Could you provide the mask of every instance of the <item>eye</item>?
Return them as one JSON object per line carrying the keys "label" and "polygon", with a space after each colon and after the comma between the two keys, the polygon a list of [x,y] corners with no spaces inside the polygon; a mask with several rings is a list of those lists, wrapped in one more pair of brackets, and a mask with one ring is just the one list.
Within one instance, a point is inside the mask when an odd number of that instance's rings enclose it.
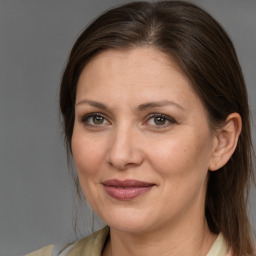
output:
{"label": "eye", "polygon": [[162,117],[154,117],[153,119],[155,124],[158,125],[163,125],[167,122],[166,118]]}
{"label": "eye", "polygon": [[102,114],[98,113],[90,113],[86,115],[82,118],[82,122],[86,124],[86,125],[95,126],[99,126],[104,125],[110,123],[107,120]]}
{"label": "eye", "polygon": [[165,127],[172,124],[176,123],[176,121],[172,118],[171,117],[164,114],[151,114],[149,118],[147,120],[147,124],[148,124],[152,126],[158,126],[159,128],[161,127]]}

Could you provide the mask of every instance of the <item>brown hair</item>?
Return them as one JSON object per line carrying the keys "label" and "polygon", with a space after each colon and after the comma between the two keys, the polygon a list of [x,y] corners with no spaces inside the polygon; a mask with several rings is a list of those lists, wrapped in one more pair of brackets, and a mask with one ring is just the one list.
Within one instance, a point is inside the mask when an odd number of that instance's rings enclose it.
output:
{"label": "brown hair", "polygon": [[215,172],[209,172],[205,214],[210,230],[214,233],[222,232],[228,244],[236,256],[253,255],[254,251],[253,240],[247,215],[247,200],[250,182],[253,178],[253,168],[252,164],[253,152],[251,138],[248,101],[246,88],[242,73],[233,44],[221,26],[206,12],[193,4],[181,1],[159,1],[157,2],[134,2],[117,7],[106,12],[99,17],[80,35],[72,49],[62,80],[60,94],[60,107],[63,119],[65,138],[68,152],[71,153],[71,143],[74,121],[74,110],[77,81],[82,70],[91,58],[100,52],[110,48],[121,49],[142,46],[149,46],[154,47],[175,59],[192,83],[196,91],[207,109],[210,124],[213,129],[222,123],[230,113],[236,112],[241,115],[243,128],[235,151],[228,163],[222,168]]}

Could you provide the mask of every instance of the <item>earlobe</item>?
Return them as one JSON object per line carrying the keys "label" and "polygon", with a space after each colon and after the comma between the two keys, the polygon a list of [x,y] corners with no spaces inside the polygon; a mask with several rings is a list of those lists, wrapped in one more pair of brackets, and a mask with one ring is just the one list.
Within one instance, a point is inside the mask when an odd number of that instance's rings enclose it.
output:
{"label": "earlobe", "polygon": [[241,133],[242,126],[242,122],[241,117],[238,113],[233,113],[229,115],[228,116],[224,124],[216,133],[214,140],[215,140],[213,151],[210,163],[208,168],[210,171],[214,171],[219,169],[225,165],[227,163],[234,152],[236,148],[240,133]]}

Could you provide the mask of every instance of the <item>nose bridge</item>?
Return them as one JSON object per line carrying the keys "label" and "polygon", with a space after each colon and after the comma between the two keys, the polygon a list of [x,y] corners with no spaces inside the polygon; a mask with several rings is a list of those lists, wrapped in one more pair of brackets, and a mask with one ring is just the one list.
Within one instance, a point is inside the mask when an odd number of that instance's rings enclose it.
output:
{"label": "nose bridge", "polygon": [[128,167],[128,166],[132,166],[139,165],[142,161],[142,153],[139,149],[138,147],[138,143],[136,140],[136,128],[126,122],[123,123],[119,125],[118,125],[114,128],[113,129],[112,136],[110,137],[108,157],[108,162],[112,165],[119,169],[124,169]]}

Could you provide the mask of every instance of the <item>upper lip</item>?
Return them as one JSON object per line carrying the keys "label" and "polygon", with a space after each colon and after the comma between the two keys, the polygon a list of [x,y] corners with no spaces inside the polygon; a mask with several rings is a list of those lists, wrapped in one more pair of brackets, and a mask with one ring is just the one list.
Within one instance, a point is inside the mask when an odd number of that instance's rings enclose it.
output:
{"label": "upper lip", "polygon": [[109,186],[120,187],[146,187],[155,185],[155,184],[142,181],[130,179],[125,180],[111,179],[112,180],[107,180],[103,182],[103,185]]}

